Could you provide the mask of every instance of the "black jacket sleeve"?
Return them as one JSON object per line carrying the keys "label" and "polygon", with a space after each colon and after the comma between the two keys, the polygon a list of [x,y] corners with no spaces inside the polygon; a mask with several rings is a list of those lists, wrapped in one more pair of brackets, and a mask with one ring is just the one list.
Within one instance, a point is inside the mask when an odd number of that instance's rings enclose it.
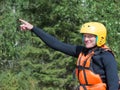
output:
{"label": "black jacket sleeve", "polygon": [[78,57],[79,53],[82,51],[83,47],[84,46],[77,46],[68,44],[61,42],[54,37],[49,34],[44,32],[42,29],[35,27],[33,27],[32,32],[34,32],[42,41],[46,43],[46,45],[47,45],[53,49],[55,49],[56,50],[64,53],[71,56]]}
{"label": "black jacket sleeve", "polygon": [[103,63],[105,67],[106,75],[108,89],[106,90],[118,90],[119,85],[118,82],[119,81],[117,69],[117,64],[113,55],[109,52],[105,52],[102,56]]}

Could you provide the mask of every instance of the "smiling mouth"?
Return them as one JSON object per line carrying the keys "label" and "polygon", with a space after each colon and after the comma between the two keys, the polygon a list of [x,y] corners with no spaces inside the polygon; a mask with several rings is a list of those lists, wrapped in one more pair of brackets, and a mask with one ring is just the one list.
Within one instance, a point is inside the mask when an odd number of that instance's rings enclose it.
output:
{"label": "smiling mouth", "polygon": [[85,44],[90,44],[90,42],[85,42]]}

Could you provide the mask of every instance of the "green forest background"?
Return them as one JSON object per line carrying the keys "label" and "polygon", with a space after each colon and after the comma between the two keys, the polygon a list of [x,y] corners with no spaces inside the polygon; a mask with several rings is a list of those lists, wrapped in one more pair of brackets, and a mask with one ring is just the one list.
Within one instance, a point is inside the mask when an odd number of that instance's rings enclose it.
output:
{"label": "green forest background", "polygon": [[73,80],[72,75],[75,65],[77,59],[54,50],[45,45],[35,34],[29,31],[21,31],[19,27],[20,23],[18,20],[20,18],[28,21],[34,25],[40,28],[44,29],[44,31],[54,36],[61,41],[72,44],[80,45],[82,44],[81,35],[79,32],[81,25],[86,22],[93,21],[97,21],[103,23],[106,27],[108,31],[107,44],[114,51],[117,63],[118,63],[118,70],[120,71],[120,0],[0,0],[0,90],[73,90],[78,84],[78,80]]}

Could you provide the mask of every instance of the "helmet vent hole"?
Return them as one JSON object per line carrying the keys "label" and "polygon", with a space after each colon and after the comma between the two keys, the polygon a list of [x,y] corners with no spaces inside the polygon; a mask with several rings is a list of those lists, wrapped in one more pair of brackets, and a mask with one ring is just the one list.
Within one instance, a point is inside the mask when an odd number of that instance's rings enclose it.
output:
{"label": "helmet vent hole", "polygon": [[104,37],[101,37],[101,39],[104,39]]}
{"label": "helmet vent hole", "polygon": [[90,27],[90,25],[87,26]]}

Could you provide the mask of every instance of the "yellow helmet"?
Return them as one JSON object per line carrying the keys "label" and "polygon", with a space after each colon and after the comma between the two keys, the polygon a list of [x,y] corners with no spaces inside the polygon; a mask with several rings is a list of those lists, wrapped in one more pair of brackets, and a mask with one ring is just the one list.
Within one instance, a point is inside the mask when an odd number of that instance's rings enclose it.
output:
{"label": "yellow helmet", "polygon": [[97,36],[97,46],[101,46],[105,44],[106,42],[106,37],[107,31],[105,27],[102,23],[96,22],[90,22],[83,24],[81,28],[80,33],[84,33],[82,34],[87,33],[92,34]]}

